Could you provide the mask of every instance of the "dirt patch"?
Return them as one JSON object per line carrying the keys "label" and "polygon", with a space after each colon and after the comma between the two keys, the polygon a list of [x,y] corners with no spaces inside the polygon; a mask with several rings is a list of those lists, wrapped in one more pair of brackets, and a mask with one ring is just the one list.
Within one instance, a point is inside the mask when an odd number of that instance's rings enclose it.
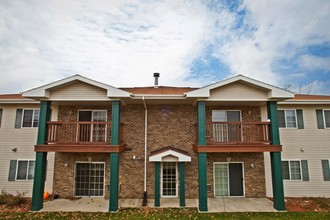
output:
{"label": "dirt patch", "polygon": [[330,212],[330,198],[320,198],[316,197],[308,198],[295,198],[287,197],[289,198],[285,198],[285,203],[287,211],[292,212]]}

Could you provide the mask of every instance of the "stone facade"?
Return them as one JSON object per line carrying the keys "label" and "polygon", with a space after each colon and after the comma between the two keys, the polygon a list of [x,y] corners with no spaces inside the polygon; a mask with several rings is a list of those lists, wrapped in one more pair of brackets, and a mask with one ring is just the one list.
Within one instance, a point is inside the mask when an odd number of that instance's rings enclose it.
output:
{"label": "stone facade", "polygon": [[108,196],[109,174],[110,174],[109,167],[110,162],[109,158],[109,154],[105,153],[56,153],[55,156],[53,191],[53,194],[58,195],[63,198],[71,198],[74,196],[75,170],[76,162],[88,162],[89,157],[92,162],[104,162],[105,164],[105,194],[106,198]]}
{"label": "stone facade", "polygon": [[[171,105],[163,104],[161,105],[148,105],[148,124],[147,137],[148,157],[151,151],[167,146],[171,146],[188,152],[192,160],[191,162],[187,162],[185,168],[185,178],[186,198],[198,198],[198,159],[197,154],[193,151],[192,146],[196,141],[197,106],[188,105]],[[124,140],[126,144],[126,151],[120,153],[119,166],[119,198],[142,198],[144,190],[144,139],[145,111],[144,107],[141,103],[140,105],[125,105],[121,106],[121,122],[124,123]],[[226,162],[230,156],[232,162],[244,162],[245,188],[245,197],[265,197],[265,183],[263,157],[263,153],[211,153],[207,155],[208,161],[208,184],[212,185],[208,196],[213,198],[213,162]],[[87,161],[88,157],[92,157],[92,162],[105,162],[106,171],[105,184],[106,188],[105,192],[108,196],[109,174],[110,154],[102,153],[56,153],[55,160],[54,185],[54,193],[64,197],[72,197],[74,194],[74,170],[75,162],[80,161]],[[214,106],[206,108],[206,112],[207,122],[211,122],[212,116],[212,110],[218,109],[229,110],[241,110],[243,121],[260,121],[261,117],[260,108],[251,106],[243,107],[234,106],[228,107],[219,107]],[[77,121],[78,110],[83,109],[108,109],[108,121],[111,121],[111,105],[107,106],[59,106],[58,121]],[[148,198],[154,198],[154,163],[147,161],[147,188]]]}
{"label": "stone facade", "polygon": [[214,162],[243,162],[243,173],[244,181],[245,197],[261,198],[266,196],[265,179],[264,168],[264,158],[263,153],[213,153],[207,155],[207,160],[208,184],[210,184],[211,191],[210,189],[207,196],[214,197],[214,181],[213,170]]}

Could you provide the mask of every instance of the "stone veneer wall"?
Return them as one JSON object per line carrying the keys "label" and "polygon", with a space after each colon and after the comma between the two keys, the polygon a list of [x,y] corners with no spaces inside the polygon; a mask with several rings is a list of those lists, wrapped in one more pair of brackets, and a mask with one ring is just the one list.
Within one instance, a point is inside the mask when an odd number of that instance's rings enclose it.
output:
{"label": "stone veneer wall", "polygon": [[74,196],[74,192],[75,164],[77,162],[88,162],[88,157],[91,157],[91,162],[105,162],[105,196],[108,196],[109,174],[109,166],[110,162],[109,158],[109,154],[105,153],[55,153],[55,164],[53,186],[53,194],[58,195],[63,198],[70,198]]}
{"label": "stone veneer wall", "polygon": [[[195,125],[197,118],[197,114],[196,107],[189,105],[167,105],[148,105],[148,155],[152,151],[169,145],[187,151],[192,158],[192,163],[186,163],[186,198],[196,198],[198,190],[197,159],[197,155],[192,151],[192,146],[195,141],[196,128]],[[122,185],[119,195],[120,198],[142,198],[143,194],[144,156],[144,105],[128,105],[122,107],[122,122],[125,123],[124,130],[124,138],[130,151],[124,152],[120,158],[120,181]],[[148,198],[154,198],[154,162],[147,161],[147,188]],[[137,156],[137,159],[133,160],[133,155]]]}
{"label": "stone veneer wall", "polygon": [[211,187],[211,189],[208,193],[208,197],[214,197],[214,189],[213,166],[213,162],[243,162],[244,187],[245,191],[245,197],[259,198],[265,197],[266,195],[264,163],[264,158],[263,153],[213,153],[207,155],[207,161],[208,183]]}
{"label": "stone veneer wall", "polygon": [[[192,162],[186,164],[185,171],[186,183],[186,198],[198,198],[198,165],[197,154],[193,151],[192,146],[196,140],[197,107],[189,105],[164,105],[148,105],[148,155],[152,151],[168,145],[187,151],[192,158]],[[127,146],[126,151],[120,154],[119,167],[119,198],[143,198],[144,154],[144,106],[142,105],[126,105],[121,107],[121,122],[124,123],[124,139]],[[73,196],[74,174],[74,167],[75,161],[87,161],[87,157],[92,157],[92,161],[102,162],[106,162],[106,188],[109,184],[109,154],[103,153],[56,153],[55,158],[54,185],[54,193],[64,197],[69,197]],[[265,197],[265,182],[263,153],[231,153],[230,156],[232,162],[244,161],[245,189],[245,193],[246,197]],[[206,108],[206,112],[207,122],[211,122],[212,114],[212,110],[232,110],[242,110],[242,121],[260,121],[261,115],[259,107],[219,107],[213,106]],[[111,106],[59,106],[59,120],[68,121],[77,121],[78,109],[108,109],[108,120],[111,121]],[[212,186],[208,196],[213,198],[213,162],[226,162],[228,154],[219,153],[213,154],[211,153],[207,155],[208,159],[208,183]],[[154,163],[147,161],[147,188],[148,198],[154,198]],[[105,189],[106,195],[108,194],[108,188]],[[254,168],[250,167],[253,163]]]}

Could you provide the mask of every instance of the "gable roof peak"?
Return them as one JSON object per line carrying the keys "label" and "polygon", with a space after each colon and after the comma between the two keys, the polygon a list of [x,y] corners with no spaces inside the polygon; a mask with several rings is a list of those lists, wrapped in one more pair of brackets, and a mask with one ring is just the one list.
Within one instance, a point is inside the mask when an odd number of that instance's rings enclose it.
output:
{"label": "gable roof peak", "polygon": [[248,84],[253,87],[260,88],[264,89],[268,91],[268,99],[284,99],[293,98],[294,94],[293,93],[275,86],[268,84],[252,78],[245,76],[241,74],[239,74],[228,78],[203,87],[199,89],[189,92],[186,93],[187,97],[208,98],[210,97],[210,91],[213,89],[218,88],[237,82],[241,81]]}
{"label": "gable roof peak", "polygon": [[130,97],[130,93],[101,82],[96,81],[78,74],[76,74],[65,78],[48,84],[23,92],[23,96],[26,97],[38,99],[46,98],[50,98],[50,90],[55,89],[53,88],[61,87],[74,82],[77,81],[83,82],[88,84],[99,88],[104,89],[107,91],[107,96],[110,97]]}

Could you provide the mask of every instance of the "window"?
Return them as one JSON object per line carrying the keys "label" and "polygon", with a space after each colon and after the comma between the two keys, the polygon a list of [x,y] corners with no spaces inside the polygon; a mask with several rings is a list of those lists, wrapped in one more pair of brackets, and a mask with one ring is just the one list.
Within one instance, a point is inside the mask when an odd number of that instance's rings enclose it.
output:
{"label": "window", "polygon": [[8,179],[9,181],[22,180],[33,180],[34,176],[34,172],[35,162],[34,160],[11,160],[10,162],[9,175]]}
{"label": "window", "polygon": [[24,109],[23,114],[22,127],[38,127],[39,117],[39,110],[35,109],[31,110]]}
{"label": "window", "polygon": [[322,168],[324,181],[330,181],[330,161],[328,160],[323,160],[321,161],[322,163]]}
{"label": "window", "polygon": [[303,114],[302,110],[298,109],[297,110],[293,109],[291,110],[278,110],[278,123],[279,127],[284,128],[294,128],[303,129],[304,127],[303,118]]}
{"label": "window", "polygon": [[330,128],[330,110],[326,110],[318,109],[316,110],[317,124],[317,125],[319,129]]}
{"label": "window", "polygon": [[237,122],[241,121],[241,116],[240,118],[241,113],[240,111],[230,110],[227,111],[223,110],[213,110],[212,113],[212,122]]}
{"label": "window", "polygon": [[287,161],[282,161],[282,171],[283,179],[286,180],[298,180],[309,181],[308,166],[307,160],[285,160]]}
{"label": "window", "polygon": [[16,113],[15,128],[30,127],[38,127],[39,121],[39,109],[16,109]]}
{"label": "window", "polygon": [[0,126],[1,128],[2,115],[2,111],[4,110],[0,109]]}

